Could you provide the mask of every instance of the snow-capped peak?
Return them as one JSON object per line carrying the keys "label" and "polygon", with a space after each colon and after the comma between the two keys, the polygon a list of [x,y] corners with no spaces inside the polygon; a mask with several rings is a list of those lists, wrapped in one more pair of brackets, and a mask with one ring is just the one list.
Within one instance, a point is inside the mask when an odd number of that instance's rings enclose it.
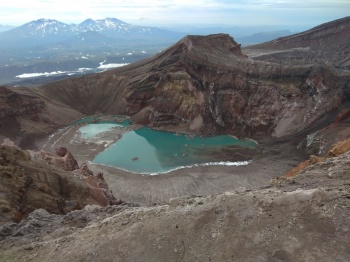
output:
{"label": "snow-capped peak", "polygon": [[33,21],[32,21],[14,29],[18,33],[28,35],[43,35],[41,36],[56,34],[54,35],[60,34],[66,32],[74,32],[75,28],[72,26],[61,22],[56,20],[50,19],[43,18]]}
{"label": "snow-capped peak", "polygon": [[107,19],[97,20],[97,21],[102,24],[104,24],[107,28],[111,29],[115,29],[118,27],[116,26],[124,25],[128,25],[128,24],[122,21],[115,18],[105,18]]}
{"label": "snow-capped peak", "polygon": [[122,28],[124,29],[124,30],[129,27],[133,27],[133,26],[115,18],[105,18],[107,19],[102,19],[96,20],[88,19],[83,22],[77,26],[79,29],[85,32],[88,31],[99,31],[97,32],[106,31],[121,31],[117,29]]}
{"label": "snow-capped peak", "polygon": [[56,20],[43,18],[30,22],[14,29],[10,30],[18,35],[22,36],[23,38],[34,37],[38,36],[43,37],[53,36],[55,37],[71,35],[71,36],[81,34],[81,33],[92,32],[105,33],[109,35],[115,36],[116,34],[120,35],[141,34],[152,34],[160,29],[149,27],[135,26],[114,18],[108,18],[96,20],[88,19],[77,25],[71,24],[73,25],[66,24]]}

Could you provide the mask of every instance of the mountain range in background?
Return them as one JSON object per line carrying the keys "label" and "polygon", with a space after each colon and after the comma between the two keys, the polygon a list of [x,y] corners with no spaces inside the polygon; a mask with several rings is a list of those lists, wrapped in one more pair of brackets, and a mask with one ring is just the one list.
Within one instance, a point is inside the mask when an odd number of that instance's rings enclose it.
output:
{"label": "mountain range in background", "polygon": [[[257,26],[240,26],[218,25],[205,25],[201,26],[195,25],[179,25],[152,27],[132,25],[115,18],[110,18],[94,20],[89,18],[79,24],[68,24],[55,20],[42,18],[25,24],[18,28],[22,28],[33,29],[33,27],[38,26],[42,28],[50,24],[60,24],[65,26],[65,28],[76,32],[83,31],[100,31],[98,32],[107,31],[111,32],[116,31],[122,32],[122,28],[128,31],[137,29],[141,29],[144,31],[160,30],[175,33],[179,33],[182,35],[205,35],[219,33],[226,33],[238,39],[242,39],[241,44],[245,45],[244,38],[253,36],[257,34],[273,34],[277,32],[286,33],[290,30],[289,34],[304,31],[308,29],[304,27],[297,27],[293,25]],[[18,27],[9,25],[0,25],[0,32],[7,31]],[[255,43],[259,43],[262,41],[258,39]]]}
{"label": "mountain range in background", "polygon": [[88,19],[77,25],[69,25],[56,20],[48,19],[41,19],[27,23],[23,25],[1,33],[0,36],[1,41],[0,48],[7,50],[19,49],[54,44],[67,46],[77,44],[81,44],[85,41],[91,44],[111,44],[121,40],[137,40],[138,38],[147,39],[147,37],[152,37],[155,41],[159,38],[173,39],[178,37],[174,32],[170,32],[166,30],[153,27],[134,26],[114,18],[105,18],[107,19],[97,20]]}
{"label": "mountain range in background", "polygon": [[41,18],[18,27],[0,26],[0,84],[19,85],[35,85],[69,76],[103,71],[109,68],[127,64],[153,55],[163,50],[188,34],[196,35],[216,33],[227,33],[234,37],[236,41],[244,45],[260,43],[291,34],[290,30],[278,30],[268,27],[265,33],[263,27],[250,28],[230,27],[224,26],[201,28],[189,27],[186,32],[175,26],[174,31],[170,29],[132,25],[115,18],[108,18],[96,20],[88,19],[79,24],[68,24],[55,20]]}
{"label": "mountain range in background", "polygon": [[0,84],[36,84],[66,76],[94,72],[98,72],[112,66],[117,67],[152,55],[162,50],[176,41],[184,35],[162,29],[151,27],[134,26],[114,18],[108,18],[100,20],[88,19],[77,25],[69,25],[56,20],[46,19],[40,19],[0,33]]}
{"label": "mountain range in background", "polygon": [[269,41],[277,38],[292,35],[292,32],[289,30],[277,30],[279,31],[274,31],[255,33],[253,34],[248,36],[238,37],[235,39],[244,46],[256,44]]}

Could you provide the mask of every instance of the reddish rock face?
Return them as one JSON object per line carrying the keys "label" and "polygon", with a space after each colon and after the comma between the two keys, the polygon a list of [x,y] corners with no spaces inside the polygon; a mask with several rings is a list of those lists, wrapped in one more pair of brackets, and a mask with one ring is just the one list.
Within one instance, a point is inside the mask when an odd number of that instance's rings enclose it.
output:
{"label": "reddish rock face", "polygon": [[332,145],[332,146],[328,152],[328,155],[334,157],[338,156],[347,152],[350,151],[350,137],[349,139],[337,142],[336,144]]}
{"label": "reddish rock face", "polygon": [[[8,146],[0,146],[0,192],[2,192],[2,196],[0,204],[0,226],[7,222],[18,222],[35,209],[42,208],[51,213],[62,214],[76,209],[80,209],[89,204],[95,204],[103,206],[121,203],[120,200],[115,199],[107,184],[104,180],[102,174],[94,175],[89,169],[89,176],[78,171],[70,172],[54,168],[41,161],[31,159],[29,153],[14,147]],[[52,164],[58,163],[51,158]],[[57,165],[62,169],[66,165]],[[63,158],[70,154],[68,151]]]}
{"label": "reddish rock face", "polygon": [[41,151],[40,156],[46,163],[52,164],[67,171],[72,171],[78,169],[79,167],[77,162],[71,153],[64,147],[61,147],[55,150],[57,155],[57,156],[52,155],[52,154]]}
{"label": "reddish rock face", "polygon": [[57,155],[57,156],[62,157],[64,157],[67,153],[68,152],[66,148],[65,147],[61,147],[56,149],[55,150],[55,151]]}
{"label": "reddish rock face", "polygon": [[80,168],[79,167],[79,172],[83,174],[85,176],[92,176],[93,174],[94,173],[90,170],[89,169],[86,164],[82,164]]}

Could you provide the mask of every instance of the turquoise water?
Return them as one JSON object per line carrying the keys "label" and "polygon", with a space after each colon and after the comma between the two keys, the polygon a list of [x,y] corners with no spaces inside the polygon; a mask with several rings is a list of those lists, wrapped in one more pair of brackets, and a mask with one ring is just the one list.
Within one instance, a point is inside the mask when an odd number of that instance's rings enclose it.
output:
{"label": "turquoise water", "polygon": [[[114,120],[116,121],[110,120],[101,120],[100,117],[93,116],[85,117],[74,122],[70,124],[70,126],[77,125],[85,123],[89,123],[84,126],[80,128],[79,129],[79,130],[84,138],[91,138],[102,132],[105,132],[115,127],[125,127],[130,125],[130,119],[126,119],[122,116],[117,116],[112,117],[116,119]],[[123,121],[120,120],[124,119]]]}
{"label": "turquoise water", "polygon": [[89,123],[95,120],[96,118],[97,120],[97,117],[87,116],[89,117],[85,117],[73,122],[68,125],[71,126],[72,126],[84,123]]}
{"label": "turquoise water", "polygon": [[107,131],[115,127],[124,127],[124,126],[120,124],[110,123],[99,123],[95,124],[87,124],[87,125],[80,128],[79,129],[79,130],[84,138],[91,138],[95,136],[99,133]]}
{"label": "turquoise water", "polygon": [[145,127],[137,130],[127,132],[115,143],[104,151],[98,154],[93,161],[104,165],[116,167],[130,172],[137,173],[147,174],[164,173],[181,167],[212,163],[230,165],[246,164],[246,162],[234,163],[229,160],[230,158],[221,151],[233,146],[238,146],[254,148],[257,145],[252,141],[241,141],[230,136],[224,135],[204,138],[196,137],[190,139],[184,135],[178,135],[174,133],[154,130]]}

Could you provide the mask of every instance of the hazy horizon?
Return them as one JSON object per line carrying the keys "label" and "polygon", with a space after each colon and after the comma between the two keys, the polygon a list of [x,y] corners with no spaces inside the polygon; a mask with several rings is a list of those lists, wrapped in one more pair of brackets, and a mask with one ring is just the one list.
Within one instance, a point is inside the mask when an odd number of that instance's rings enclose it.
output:
{"label": "hazy horizon", "polygon": [[350,1],[344,0],[335,0],[331,2],[323,0],[283,0],[276,1],[270,0],[240,0],[236,1],[222,0],[152,0],[147,2],[136,0],[121,0],[117,1],[103,0],[70,1],[66,0],[59,1],[47,0],[28,0],[24,2],[16,0],[1,3],[2,7],[0,11],[0,25],[19,26],[34,20],[42,18],[53,19],[69,24],[78,24],[89,18],[96,20],[111,17],[119,19],[127,23],[144,26],[168,27],[186,25],[201,27],[220,26],[237,26],[241,27],[262,26],[279,26],[312,27],[333,20],[347,16],[350,9]]}

